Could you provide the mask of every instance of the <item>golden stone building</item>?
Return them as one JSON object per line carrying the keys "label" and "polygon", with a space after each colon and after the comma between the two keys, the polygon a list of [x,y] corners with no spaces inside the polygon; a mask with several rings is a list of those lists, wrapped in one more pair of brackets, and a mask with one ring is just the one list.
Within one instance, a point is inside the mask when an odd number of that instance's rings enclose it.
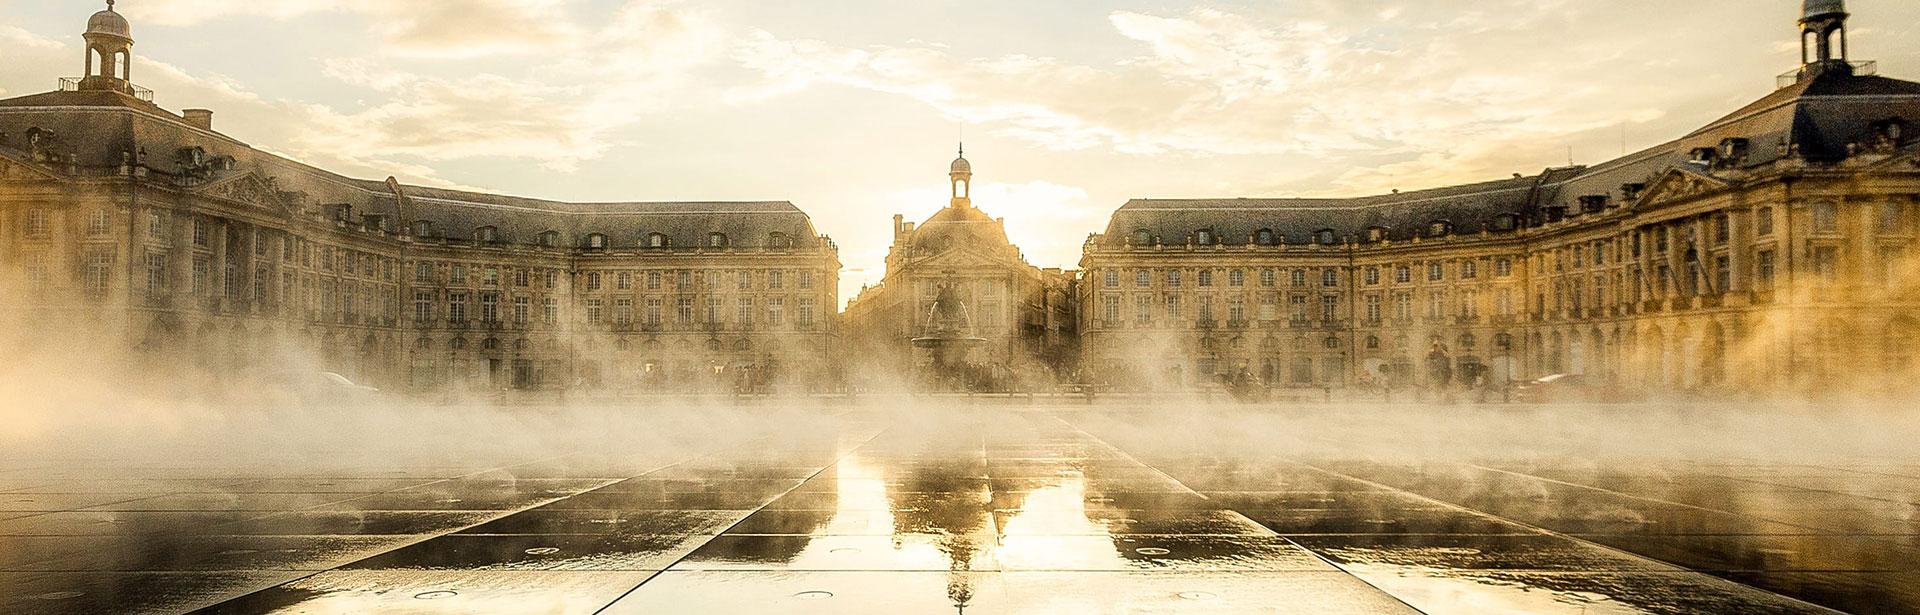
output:
{"label": "golden stone building", "polygon": [[[217,368],[333,370],[381,387],[481,389],[575,387],[632,390],[758,389],[816,374],[834,333],[838,249],[791,203],[566,203],[351,179],[264,152],[215,131],[210,110],[168,112],[130,81],[131,29],[111,7],[88,20],[86,76],[62,81],[60,90],[0,102],[0,244],[6,311],[42,322],[85,322],[150,354]],[[267,358],[307,358],[309,366]]]}
{"label": "golden stone building", "polygon": [[1920,294],[1912,269],[1920,186],[1920,148],[1912,134],[1920,115],[1920,84],[1875,76],[1873,64],[1848,61],[1845,11],[1840,0],[1811,0],[1802,16],[1803,67],[1783,77],[1779,90],[1679,139],[1608,162],[1471,185],[1348,199],[1139,200],[1125,204],[1085,246],[1080,317],[1085,364],[1103,381],[1169,386],[1224,379],[1288,386],[1498,384],[1564,372],[1641,389],[1760,390],[1845,384],[1882,389],[1912,380]]}
{"label": "golden stone building", "polygon": [[1007,237],[1003,219],[995,219],[974,206],[971,199],[972,167],[963,152],[950,166],[951,199],[947,206],[917,226],[895,215],[893,243],[887,255],[885,275],[879,285],[866,288],[848,304],[844,321],[863,369],[959,387],[1003,389],[1051,385],[1073,364],[1073,277],[1057,269],[1041,269],[1027,263]]}

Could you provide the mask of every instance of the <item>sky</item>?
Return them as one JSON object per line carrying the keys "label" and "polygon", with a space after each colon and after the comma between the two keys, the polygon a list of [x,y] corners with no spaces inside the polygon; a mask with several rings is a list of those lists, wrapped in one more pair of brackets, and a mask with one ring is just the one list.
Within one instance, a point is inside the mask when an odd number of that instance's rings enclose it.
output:
{"label": "sky", "polygon": [[[893,213],[920,220],[946,205],[946,169],[962,136],[975,170],[975,205],[1006,220],[1010,236],[1035,266],[1073,268],[1085,240],[1127,199],[1362,195],[1508,177],[1569,163],[1591,164],[1677,137],[1771,91],[1775,77],[1798,64],[1798,0],[1250,0],[1203,2],[1176,0],[813,0],[121,0],[137,40],[133,77],[169,109],[212,108],[220,131],[258,147],[348,175],[571,201],[784,200],[796,203],[841,247],[844,299],[881,275]],[[0,0],[0,98],[40,92],[81,71],[80,33],[101,1]],[[1853,58],[1879,60],[1882,74],[1920,79],[1920,3],[1904,0],[1852,0]]]}

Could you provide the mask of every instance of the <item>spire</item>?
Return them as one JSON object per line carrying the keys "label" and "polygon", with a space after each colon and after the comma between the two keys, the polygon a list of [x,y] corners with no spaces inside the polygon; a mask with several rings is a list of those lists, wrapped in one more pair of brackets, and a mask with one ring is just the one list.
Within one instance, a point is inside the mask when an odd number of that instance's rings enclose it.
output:
{"label": "spire", "polygon": [[1848,61],[1848,48],[1846,21],[1849,16],[1846,10],[1844,0],[1804,0],[1803,15],[1800,21],[1803,66],[1801,70],[1801,79],[1805,80],[1827,72],[1852,73],[1852,67]]}

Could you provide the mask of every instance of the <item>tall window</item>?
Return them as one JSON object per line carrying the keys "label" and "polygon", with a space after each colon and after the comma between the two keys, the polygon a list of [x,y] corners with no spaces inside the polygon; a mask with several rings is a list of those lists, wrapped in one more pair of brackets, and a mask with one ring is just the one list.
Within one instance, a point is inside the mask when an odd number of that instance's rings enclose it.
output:
{"label": "tall window", "polygon": [[1237,295],[1229,297],[1228,304],[1228,318],[1229,322],[1237,324],[1244,323],[1246,319],[1245,308],[1245,296]]}
{"label": "tall window", "polygon": [[433,283],[434,279],[434,267],[431,263],[423,262],[418,262],[415,267],[415,284],[420,285],[429,285]]}
{"label": "tall window", "polygon": [[[619,297],[614,299],[613,304],[613,314],[612,318],[613,322],[616,326],[630,326],[634,321],[634,302],[632,298],[628,297]],[[648,324],[654,324],[650,320]]]}
{"label": "tall window", "polygon": [[693,323],[695,314],[693,298],[683,296],[676,299],[676,320],[678,324],[685,325]]}
{"label": "tall window", "polygon": [[1839,248],[1835,246],[1818,246],[1813,249],[1812,258],[1812,268],[1815,276],[1824,282],[1831,282],[1837,280],[1839,263]]}
{"label": "tall window", "polygon": [[1181,287],[1182,283],[1182,270],[1176,269],[1171,269],[1166,272],[1166,283],[1168,288],[1176,289]]}
{"label": "tall window", "polygon": [[1394,273],[1394,282],[1398,284],[1406,284],[1411,282],[1411,268],[1407,265],[1396,265]]}
{"label": "tall window", "polygon": [[1896,202],[1887,202],[1880,205],[1877,228],[1881,234],[1903,234],[1907,232],[1907,209],[1905,204]]}
{"label": "tall window", "polygon": [[1501,278],[1509,277],[1512,272],[1512,261],[1508,258],[1497,258],[1494,262],[1494,276]]}
{"label": "tall window", "polygon": [[1135,284],[1137,288],[1147,288],[1151,286],[1151,271],[1145,269],[1135,270]]}
{"label": "tall window", "polygon": [[529,323],[530,317],[530,298],[525,296],[516,296],[514,302],[512,316],[512,323],[523,326]]}
{"label": "tall window", "polygon": [[1755,213],[1755,231],[1757,236],[1763,237],[1772,236],[1774,226],[1773,213],[1774,211],[1772,207],[1759,207]]}
{"label": "tall window", "polygon": [[754,320],[753,315],[754,309],[753,299],[748,297],[741,297],[737,299],[736,308],[736,322],[742,325],[750,325]]}
{"label": "tall window", "polygon": [[1119,272],[1117,269],[1108,269],[1103,271],[1103,285],[1107,288],[1118,288],[1120,283]]}
{"label": "tall window", "polygon": [[600,272],[588,272],[586,275],[586,290],[592,292],[601,290],[602,284],[602,276]]}
{"label": "tall window", "polygon": [[93,237],[98,237],[108,235],[111,229],[110,212],[106,209],[94,209],[88,215],[86,231],[88,236]]}
{"label": "tall window", "polygon": [[620,271],[615,274],[615,286],[616,290],[631,290],[633,287],[633,273],[629,271]]}
{"label": "tall window", "polygon": [[1337,287],[1339,284],[1339,273],[1337,269],[1332,268],[1322,269],[1322,283],[1323,287]]}
{"label": "tall window", "polygon": [[1811,212],[1813,231],[1819,233],[1830,233],[1838,231],[1838,206],[1833,203],[1817,203],[1812,206]]}
{"label": "tall window", "polygon": [[815,321],[815,301],[811,298],[804,298],[799,300],[797,317],[799,325],[803,327],[811,327]]}
{"label": "tall window", "polygon": [[779,290],[784,288],[784,272],[779,270],[772,270],[767,272],[766,276],[767,282],[767,288],[770,290]]}
{"label": "tall window", "polygon": [[499,322],[499,294],[494,292],[484,292],[480,294],[481,316],[481,321],[485,323],[495,323]]}
{"label": "tall window", "polygon": [[650,297],[646,299],[645,307],[646,309],[646,323],[648,326],[657,327],[661,325],[663,321],[663,299],[656,297]]}
{"label": "tall window", "polygon": [[1104,316],[1104,320],[1110,323],[1115,323],[1120,321],[1120,296],[1110,294],[1103,297]]}
{"label": "tall window", "polygon": [[1427,277],[1429,281],[1439,281],[1444,280],[1444,265],[1440,262],[1436,261],[1428,264],[1428,275]]}
{"label": "tall window", "polygon": [[1181,299],[1179,295],[1173,294],[1167,294],[1164,301],[1167,317],[1171,320],[1177,320],[1181,318],[1183,313]]}
{"label": "tall window", "polygon": [[88,251],[84,263],[84,289],[88,296],[96,298],[104,296],[110,288],[112,267],[115,252],[111,249],[94,249]]}
{"label": "tall window", "polygon": [[551,325],[557,324],[559,317],[559,308],[557,299],[552,297],[548,297],[543,300],[543,320],[544,324]]}
{"label": "tall window", "polygon": [[796,283],[798,289],[805,290],[811,290],[813,287],[813,272],[809,270],[800,270],[796,276]]}
{"label": "tall window", "polygon": [[1277,284],[1277,273],[1275,269],[1269,268],[1264,268],[1260,270],[1260,285],[1264,288],[1274,288]]}
{"label": "tall window", "polygon": [[587,323],[591,325],[598,325],[602,323],[604,318],[602,299],[587,299],[583,303]]}
{"label": "tall window", "polygon": [[1339,318],[1339,309],[1340,301],[1338,295],[1323,295],[1321,298],[1321,321],[1328,323],[1338,322]]}
{"label": "tall window", "polygon": [[453,323],[465,323],[468,317],[467,310],[467,293],[449,293],[448,320]]}
{"label": "tall window", "polygon": [[720,297],[710,296],[705,299],[705,322],[712,324],[722,323],[720,314],[721,308],[721,302]]}
{"label": "tall window", "polygon": [[1153,296],[1143,294],[1135,296],[1136,308],[1135,320],[1137,324],[1143,325],[1152,323],[1152,312],[1154,305]]}
{"label": "tall window", "polygon": [[23,232],[27,238],[38,239],[43,239],[51,236],[51,211],[45,208],[32,208],[27,211]]}
{"label": "tall window", "polygon": [[1365,295],[1363,302],[1363,313],[1365,321],[1371,324],[1375,323],[1379,323],[1382,319],[1381,297],[1376,294]]}
{"label": "tall window", "polygon": [[773,327],[781,326],[784,322],[785,301],[783,297],[770,297],[766,299],[767,309],[767,322],[768,326]]}
{"label": "tall window", "polygon": [[[1461,279],[1477,279],[1477,261],[1470,259],[1461,261],[1459,267],[1459,271]],[[1595,254],[1600,254],[1596,248]]]}
{"label": "tall window", "polygon": [[1244,270],[1238,269],[1233,269],[1229,271],[1229,286],[1237,288],[1245,286],[1245,277]]}
{"label": "tall window", "polygon": [[1198,286],[1203,287],[1213,287],[1213,271],[1210,269],[1200,269],[1198,272]]}

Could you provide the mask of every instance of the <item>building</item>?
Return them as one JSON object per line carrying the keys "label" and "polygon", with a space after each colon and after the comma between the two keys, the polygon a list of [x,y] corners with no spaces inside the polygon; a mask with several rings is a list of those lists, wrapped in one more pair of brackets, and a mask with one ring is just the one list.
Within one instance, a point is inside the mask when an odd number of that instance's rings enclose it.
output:
{"label": "building", "polygon": [[166,111],[131,80],[131,27],[111,6],[88,22],[86,76],[62,81],[58,91],[0,100],[0,254],[6,279],[5,310],[42,322],[85,322],[160,360],[179,360],[216,369],[311,369],[339,372],[378,386],[419,390],[583,387],[622,390],[758,389],[814,375],[834,337],[838,249],[791,203],[566,203],[347,178],[262,151],[215,131],[211,110]]}
{"label": "building", "polygon": [[1225,379],[1300,387],[1487,385],[1564,372],[1635,388],[1748,391],[1852,385],[1878,389],[1912,380],[1920,303],[1913,256],[1920,191],[1920,147],[1912,134],[1920,115],[1920,84],[1875,76],[1875,65],[1847,58],[1845,10],[1840,0],[1809,0],[1801,21],[1804,66],[1782,77],[1778,91],[1678,139],[1608,162],[1477,184],[1348,199],[1133,200],[1085,245],[1079,314],[1085,365],[1106,382],[1174,386]]}
{"label": "building", "polygon": [[971,202],[972,165],[962,153],[950,166],[950,203],[918,226],[895,215],[892,245],[886,258],[884,276],[879,285],[866,288],[848,304],[844,320],[862,365],[870,370],[912,378],[920,383],[953,388],[988,389],[1024,389],[1051,384],[1074,363],[1073,277],[1056,269],[1041,269],[1027,263],[1008,239],[1002,219],[992,218]]}

